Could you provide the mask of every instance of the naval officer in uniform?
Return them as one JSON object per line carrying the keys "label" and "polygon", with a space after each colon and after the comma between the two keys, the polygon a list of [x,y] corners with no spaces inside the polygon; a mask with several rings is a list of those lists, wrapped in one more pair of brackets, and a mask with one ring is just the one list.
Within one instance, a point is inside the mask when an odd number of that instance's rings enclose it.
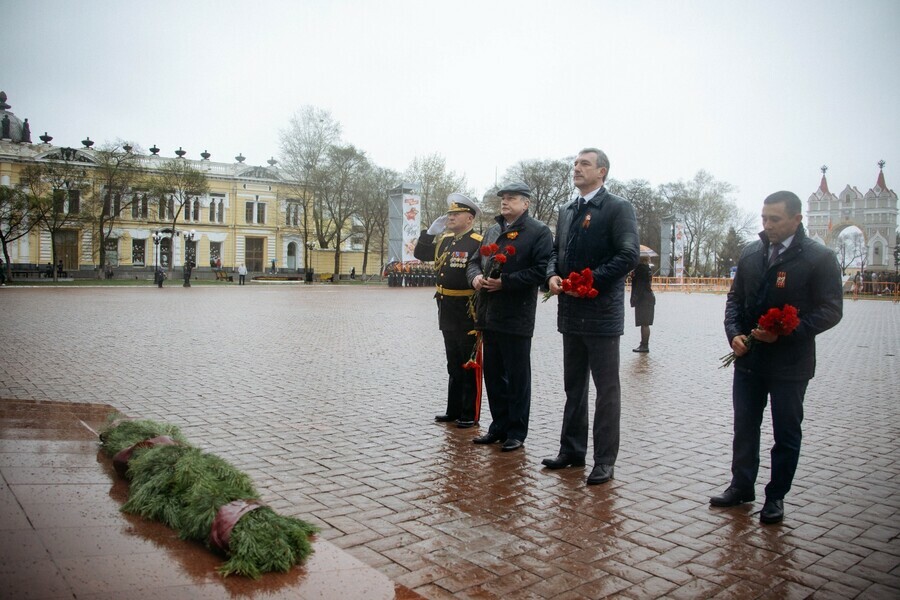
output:
{"label": "naval officer in uniform", "polygon": [[470,308],[470,300],[474,293],[467,280],[466,265],[470,258],[478,254],[483,236],[473,231],[474,222],[481,210],[473,200],[459,192],[448,195],[448,211],[421,233],[414,251],[414,256],[421,261],[434,261],[439,328],[443,334],[449,379],[446,412],[435,417],[436,422],[455,422],[458,428],[474,427],[478,418],[479,386],[476,377],[480,372],[462,367],[471,359],[476,342],[474,314]]}

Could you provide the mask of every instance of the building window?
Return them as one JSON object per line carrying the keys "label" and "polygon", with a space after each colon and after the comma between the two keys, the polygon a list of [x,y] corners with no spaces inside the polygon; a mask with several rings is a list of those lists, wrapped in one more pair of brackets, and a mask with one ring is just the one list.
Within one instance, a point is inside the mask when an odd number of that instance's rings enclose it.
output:
{"label": "building window", "polygon": [[116,238],[108,238],[105,243],[105,254],[106,264],[113,266],[119,266],[119,261],[118,244],[119,240]]}
{"label": "building window", "polygon": [[265,224],[266,204],[258,201],[258,195],[256,201],[247,201],[245,204],[245,222],[249,224]]}
{"label": "building window", "polygon": [[145,266],[145,258],[146,244],[147,240],[133,239],[132,242],[132,264],[135,266]]}
{"label": "building window", "polygon": [[77,190],[66,190],[58,189],[53,191],[53,205],[55,213],[76,214],[80,213],[80,192]]}
{"label": "building window", "polygon": [[215,268],[222,263],[220,263],[222,252],[222,242],[210,242],[209,250],[210,254],[210,267]]}
{"label": "building window", "polygon": [[217,212],[217,223],[224,223],[224,201],[220,199],[218,203]]}
{"label": "building window", "polygon": [[301,204],[297,202],[288,202],[286,209],[286,225],[295,227],[299,227],[300,223],[300,218]]}

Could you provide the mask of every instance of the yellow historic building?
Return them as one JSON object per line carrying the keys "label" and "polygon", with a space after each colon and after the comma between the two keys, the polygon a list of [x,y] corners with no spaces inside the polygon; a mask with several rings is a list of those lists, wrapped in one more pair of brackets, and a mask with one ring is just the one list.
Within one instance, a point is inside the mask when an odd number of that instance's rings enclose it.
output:
{"label": "yellow historic building", "polygon": [[[128,197],[110,200],[104,210],[115,216],[111,235],[106,239],[106,262],[118,273],[146,271],[158,264],[179,268],[191,259],[201,271],[219,265],[228,272],[244,263],[252,274],[277,269],[280,274],[303,272],[307,254],[314,273],[331,273],[334,269],[334,250],[316,248],[312,218],[304,229],[302,188],[270,159],[267,166],[249,166],[240,154],[233,162],[214,162],[204,150],[199,161],[183,157],[186,153],[179,148],[175,157],[161,157],[159,148],[151,147],[148,154],[133,154],[135,167],[148,178],[167,161],[184,160],[206,176],[209,192],[186,201],[172,233],[172,214],[179,206],[157,201],[137,182]],[[102,193],[102,185],[97,181],[100,162],[89,137],[77,149],[54,146],[46,133],[34,144],[28,120],[22,121],[12,113],[5,94],[0,91],[0,186],[21,187],[23,172],[28,165],[61,161],[79,166],[93,193]],[[57,236],[57,259],[62,261],[67,272],[101,270],[98,240],[102,239],[93,220],[79,217],[78,192],[66,196],[66,210],[73,217]],[[53,260],[49,233],[45,228],[39,228],[7,245],[12,265],[45,265]],[[362,237],[352,230],[345,232],[346,241],[342,244],[340,273],[363,270]],[[382,259],[377,253],[370,253],[369,270],[376,271]]]}

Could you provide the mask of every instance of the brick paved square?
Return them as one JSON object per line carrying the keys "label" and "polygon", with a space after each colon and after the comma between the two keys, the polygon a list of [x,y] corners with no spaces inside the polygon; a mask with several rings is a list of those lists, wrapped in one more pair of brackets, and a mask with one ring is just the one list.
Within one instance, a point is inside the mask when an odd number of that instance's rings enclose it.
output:
{"label": "brick paved square", "polygon": [[[731,423],[730,371],[718,369],[718,358],[728,351],[722,326],[724,295],[659,293],[649,355],[631,353],[639,338],[628,308],[622,351],[622,445],[613,483],[587,488],[583,482],[589,468],[543,471],[539,460],[556,454],[563,405],[561,337],[555,330],[556,301],[539,304],[532,358],[534,376],[531,426],[524,452],[509,453],[470,444],[478,429],[461,430],[432,422],[444,406],[446,374],[431,290],[326,285],[166,288],[0,289],[0,398],[109,403],[130,415],[175,423],[194,444],[215,452],[250,474],[263,494],[279,511],[311,520],[323,528],[322,536],[426,597],[711,597],[716,595],[776,597],[897,597],[900,593],[900,452],[900,341],[900,305],[874,301],[846,302],[843,323],[818,338],[818,372],[807,393],[802,456],[783,524],[764,528],[757,519],[769,456],[763,451],[757,502],[732,509],[711,509],[707,497],[724,489],[729,479]],[[768,416],[764,426],[763,447],[772,445]],[[481,431],[491,418],[485,401]]]}

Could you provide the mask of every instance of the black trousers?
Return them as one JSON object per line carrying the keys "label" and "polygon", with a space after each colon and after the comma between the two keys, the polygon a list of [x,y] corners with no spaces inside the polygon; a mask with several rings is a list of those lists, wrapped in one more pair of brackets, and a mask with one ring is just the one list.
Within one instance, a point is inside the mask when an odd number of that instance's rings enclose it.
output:
{"label": "black trousers", "polygon": [[733,383],[734,430],[731,486],[746,491],[753,491],[758,473],[762,419],[769,397],[771,405],[774,444],[771,450],[771,479],[765,488],[766,498],[783,499],[790,489],[799,459],[802,435],[803,401],[809,380],[792,381],[772,379],[761,375],[735,370]]}
{"label": "black trousers", "polygon": [[560,442],[560,454],[585,458],[587,451],[590,382],[592,378],[597,392],[594,410],[593,429],[593,457],[596,464],[615,465],[619,448],[620,432],[621,394],[619,374],[619,336],[588,336],[563,334],[564,384],[566,398]]}
{"label": "black trousers", "polygon": [[463,365],[470,359],[476,339],[476,335],[469,335],[467,331],[442,331],[447,361],[447,371],[449,376],[446,414],[452,418],[467,421],[474,420],[475,410],[476,390],[475,370],[464,369]]}
{"label": "black trousers", "polygon": [[483,341],[484,379],[493,421],[488,432],[504,439],[515,439],[523,441],[527,438],[531,400],[531,376],[530,355],[532,339],[529,337],[489,331],[483,331]]}

